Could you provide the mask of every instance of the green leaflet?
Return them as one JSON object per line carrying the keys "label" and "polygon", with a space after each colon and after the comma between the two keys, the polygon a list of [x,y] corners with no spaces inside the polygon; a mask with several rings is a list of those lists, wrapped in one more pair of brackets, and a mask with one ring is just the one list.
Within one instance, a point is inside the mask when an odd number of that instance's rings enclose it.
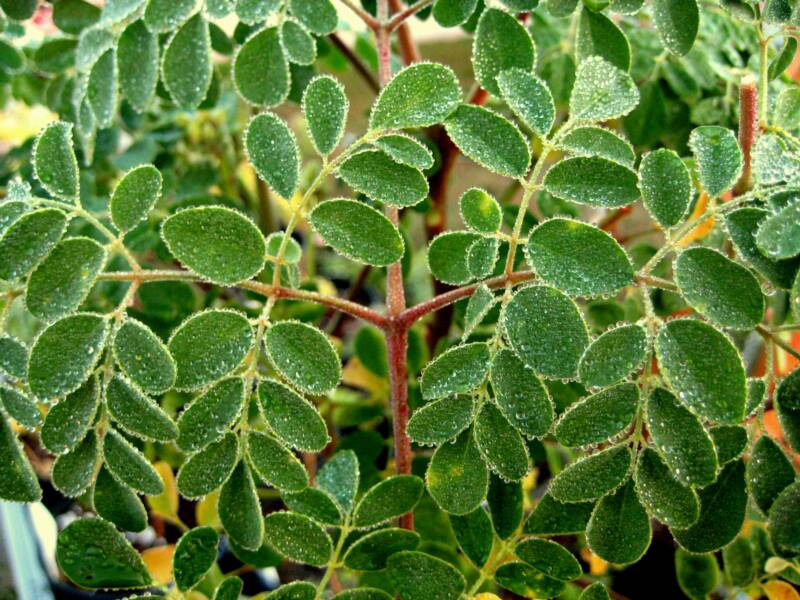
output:
{"label": "green leaflet", "polygon": [[743,418],[746,395],[746,380],[741,357],[729,338],[708,324],[692,319],[676,319],[662,326],[657,337],[655,346],[660,368],[665,379],[676,392],[682,403],[706,419],[729,423],[738,423]]}
{"label": "green leaflet", "polygon": [[407,425],[407,433],[412,440],[418,444],[427,445],[440,445],[454,438],[471,424],[474,416],[474,399],[467,395],[453,395],[426,404],[414,411]]}
{"label": "green leaflet", "polygon": [[48,400],[71,393],[87,380],[100,357],[107,335],[107,321],[102,316],[89,313],[79,313],[62,318],[49,326],[37,337],[32,348],[29,363],[29,384],[32,392],[41,400]]}
{"label": "green leaflet", "polygon": [[317,485],[320,489],[329,493],[344,511],[348,513],[352,510],[356,494],[358,490],[360,477],[358,460],[355,453],[351,450],[341,450],[324,464],[317,474]]}
{"label": "green leaflet", "polygon": [[313,79],[305,89],[302,100],[302,108],[308,127],[310,137],[318,153],[323,156],[330,154],[339,144],[345,129],[349,104],[343,85],[331,76],[320,76]]}
{"label": "green leaflet", "polygon": [[245,133],[244,143],[249,160],[260,178],[267,182],[274,191],[286,199],[291,199],[295,192],[298,184],[300,167],[299,151],[294,134],[282,120],[272,113],[264,113],[258,115],[251,120]]}
{"label": "green leaflet", "polygon": [[518,558],[548,576],[563,581],[569,581],[581,577],[582,569],[578,561],[571,553],[558,543],[549,540],[537,538],[527,538],[516,546],[515,553]]}
{"label": "green leaflet", "polygon": [[610,596],[601,582],[595,582],[584,589],[579,598],[579,600],[610,600]]}
{"label": "green leaflet", "polygon": [[370,129],[377,130],[402,128],[425,127],[440,123],[455,110],[461,100],[462,93],[457,79],[453,71],[447,66],[431,63],[416,63],[399,71],[384,88],[375,103],[370,118]]}
{"label": "green leaflet", "polygon": [[6,334],[0,335],[0,372],[14,379],[21,379],[26,377],[27,373],[29,350],[22,342]]}
{"label": "green leaflet", "polygon": [[549,134],[555,119],[555,104],[551,93],[545,82],[528,70],[519,68],[513,68],[499,73],[496,77],[496,82],[500,92],[516,116],[539,136],[544,137]]}
{"label": "green leaflet", "polygon": [[510,423],[524,435],[529,437],[542,436],[549,431],[554,419],[554,407],[547,389],[532,370],[527,367],[517,356],[507,349],[501,349],[494,356],[491,366],[490,379],[498,406]]}
{"label": "green leaflet", "polygon": [[722,466],[733,460],[741,457],[747,447],[748,439],[747,431],[744,427],[737,425],[718,425],[709,429],[709,433],[714,443],[717,454],[719,466]]}
{"label": "green leaflet", "polygon": [[476,9],[478,4],[478,0],[435,0],[432,13],[435,20],[443,27],[453,27],[462,24],[469,19]]}
{"label": "green leaflet", "polygon": [[216,562],[219,537],[216,531],[210,527],[199,527],[190,530],[180,537],[175,546],[173,557],[173,569],[175,584],[180,591],[187,591],[196,585]]}
{"label": "green leaflet", "polygon": [[576,53],[579,63],[592,56],[599,56],[615,67],[627,72],[631,66],[631,49],[627,37],[611,18],[602,13],[589,10],[584,8],[581,13],[576,36]]}
{"label": "green leaflet", "polygon": [[[11,199],[11,190],[10,188],[6,199],[0,206],[0,235],[21,216],[29,209],[24,201],[14,200]],[[25,189],[23,197],[27,197],[28,191]]]}
{"label": "green leaflet", "polygon": [[355,261],[375,266],[385,266],[397,262],[403,256],[404,250],[403,238],[395,225],[380,212],[362,202],[344,199],[334,199],[319,204],[309,215],[310,222],[326,243],[332,247],[340,254]]}
{"label": "green leaflet", "polygon": [[800,265],[800,259],[796,258],[781,260],[774,260],[764,255],[759,249],[756,243],[756,236],[760,226],[768,217],[770,213],[763,209],[746,207],[732,211],[726,215],[725,224],[734,246],[744,261],[776,286],[783,289],[790,289]]}
{"label": "green leaflet", "polygon": [[516,532],[522,520],[524,510],[523,503],[523,485],[521,481],[507,481],[495,474],[491,474],[487,496],[487,500],[493,528],[497,536],[501,539],[508,539]]}
{"label": "green leaflet", "polygon": [[25,299],[26,305],[32,314],[45,321],[57,319],[76,309],[84,300],[106,260],[106,250],[94,240],[82,237],[76,237],[63,240],[57,244],[51,252],[31,275],[27,286]]}
{"label": "green leaflet", "polygon": [[291,510],[309,517],[321,524],[336,526],[340,525],[342,520],[342,514],[335,500],[326,492],[316,488],[310,487],[306,487],[298,492],[290,492],[282,493],[282,497],[287,507]]}
{"label": "green leaflet", "polygon": [[592,551],[605,560],[615,564],[627,564],[637,561],[646,551],[650,543],[652,533],[650,523],[650,519],[639,500],[632,479],[627,484],[621,487],[614,493],[600,500],[595,508],[587,528],[587,542]]}
{"label": "green leaflet", "polygon": [[445,443],[438,447],[430,461],[426,475],[426,481],[429,492],[438,505],[448,513],[462,515],[474,511],[486,497],[489,479],[489,473],[473,438],[472,430],[466,430],[453,443]]}
{"label": "green leaflet", "polygon": [[67,497],[77,497],[91,485],[95,467],[99,457],[98,443],[94,431],[90,431],[75,449],[56,458],[51,469],[51,479],[55,488]]}
{"label": "green leaflet", "polygon": [[420,386],[423,398],[432,399],[471,391],[479,386],[485,379],[489,370],[490,352],[488,345],[484,343],[472,343],[456,346],[449,349],[434,359],[426,368],[420,382]]}
{"label": "green leaflet", "polygon": [[[787,88],[778,95],[775,106],[773,118],[777,126],[785,128],[792,128],[798,116],[800,108],[800,92],[794,88]],[[793,52],[790,56],[793,56]]]}
{"label": "green leaflet", "polygon": [[235,3],[235,9],[237,17],[244,23],[253,25],[262,22],[279,7],[280,0],[228,0],[232,3]]}
{"label": "green leaflet", "polygon": [[61,121],[56,121],[48,125],[40,132],[35,141],[32,152],[35,176],[47,191],[54,196],[74,201],[78,199],[80,182],[77,162],[73,149],[72,124]]}
{"label": "green leaflet", "polygon": [[116,54],[119,85],[121,94],[132,106],[136,110],[143,113],[154,96],[159,76],[159,52],[157,36],[149,30],[142,20],[137,20],[128,25],[119,37]]}
{"label": "green leaflet", "polygon": [[262,518],[259,500],[251,472],[243,458],[222,486],[219,497],[218,510],[223,527],[232,540],[246,549],[255,550],[259,548],[264,537],[265,522]]}
{"label": "green leaflet", "polygon": [[769,528],[771,541],[779,553],[789,556],[800,554],[800,521],[797,517],[800,509],[800,482],[795,482],[787,487],[775,500],[769,514]]}
{"label": "green leaflet", "polygon": [[109,470],[118,480],[139,492],[149,495],[157,495],[163,492],[164,486],[162,479],[144,455],[129,442],[114,430],[108,430],[103,439],[103,455],[105,463]]}
{"label": "green leaflet", "polygon": [[91,377],[83,385],[50,408],[45,418],[40,434],[40,439],[44,448],[54,454],[62,454],[76,447],[86,434],[94,418],[99,403],[99,385],[96,377]]}
{"label": "green leaflet", "polygon": [[454,285],[465,283],[474,278],[468,267],[468,254],[471,246],[481,239],[481,235],[471,232],[455,231],[449,231],[436,236],[431,242],[428,249],[428,266],[432,275],[440,281]]}
{"label": "green leaflet", "polygon": [[677,580],[682,591],[690,598],[705,598],[716,589],[719,583],[719,571],[716,557],[711,554],[692,555],[679,547],[675,554],[675,565]]}
{"label": "green leaflet", "polygon": [[783,490],[795,481],[796,475],[793,465],[778,443],[766,435],[762,435],[753,446],[750,459],[746,468],[746,475],[749,492],[756,504],[763,513],[768,514],[775,500]]}
{"label": "green leaflet", "polygon": [[776,391],[776,398],[779,404],[785,408],[800,409],[800,369],[796,369],[781,381]]}
{"label": "green leaflet", "polygon": [[633,383],[624,383],[608,388],[571,405],[562,415],[555,428],[556,437],[560,444],[571,447],[579,447],[600,443],[624,431],[630,424],[636,414],[639,404],[639,387]]}
{"label": "green leaflet", "polygon": [[494,538],[494,533],[491,520],[486,510],[482,507],[478,507],[473,511],[465,515],[449,515],[449,520],[458,544],[462,551],[479,569],[488,561],[491,554]]}
{"label": "green leaflet", "polygon": [[737,587],[745,587],[752,581],[755,569],[753,548],[747,538],[740,536],[722,550],[722,554],[725,572],[732,584]]}
{"label": "green leaflet", "polygon": [[729,259],[718,251],[708,248],[697,247],[684,250],[675,261],[674,269],[676,281],[685,299],[694,309],[710,318],[723,327],[739,329],[752,329],[762,320],[765,308],[765,301],[759,282],[750,271]]}
{"label": "green leaflet", "polygon": [[611,130],[596,126],[585,126],[573,129],[561,139],[560,146],[577,156],[596,156],[608,159],[623,165],[633,168],[635,160],[635,154],[630,142]]}
{"label": "green leaflet", "polygon": [[594,503],[563,503],[555,499],[550,493],[544,495],[530,514],[524,525],[524,533],[543,535],[554,535],[582,533],[585,529],[594,507]]}
{"label": "green leaflet", "polygon": [[502,224],[502,210],[494,197],[481,188],[471,188],[462,195],[459,201],[459,211],[463,222],[470,229],[477,232],[492,234],[499,230]]}
{"label": "green leaflet", "polygon": [[589,343],[588,333],[579,309],[569,297],[552,287],[540,285],[523,289],[515,294],[501,315],[502,326],[512,349],[524,364],[542,376],[552,378],[574,378],[581,355]]}
{"label": "green leaflet", "polygon": [[414,532],[396,528],[387,528],[372,532],[359,539],[349,547],[344,557],[344,565],[351,569],[366,571],[374,571],[386,568],[387,561],[394,554],[402,551],[415,550],[420,540],[420,535]]}
{"label": "green leaflet", "polygon": [[182,450],[188,453],[200,450],[223,437],[227,431],[240,415],[245,402],[245,382],[243,378],[237,377],[222,380],[193,400],[181,414],[177,422],[177,446]]}
{"label": "green leaflet", "polygon": [[45,208],[32,211],[22,215],[6,228],[0,237],[0,279],[11,280],[21,278],[31,271],[51,250],[59,240],[66,226],[67,220],[61,211],[49,208]]}
{"label": "green leaflet", "polygon": [[559,198],[595,207],[615,208],[625,206],[639,199],[640,195],[637,174],[628,167],[598,156],[587,157],[579,156],[557,162],[546,174],[543,183],[547,191]]}
{"label": "green leaflet", "polygon": [[233,68],[233,80],[237,90],[244,100],[256,106],[273,107],[283,102],[289,94],[291,81],[288,63],[281,46],[279,30],[275,27],[267,27],[253,34],[239,49],[234,57]]}
{"label": "green leaflet", "polygon": [[117,81],[118,77],[116,56],[113,50],[109,49],[95,62],[91,69],[87,85],[86,96],[99,129],[111,126],[117,109]]}
{"label": "green leaflet", "polygon": [[769,257],[777,260],[792,258],[800,254],[800,243],[798,239],[800,235],[800,202],[794,202],[763,221],[756,236],[756,242],[759,248]]}
{"label": "green leaflet", "polygon": [[354,509],[353,522],[354,527],[366,528],[373,527],[410,512],[419,501],[424,490],[424,485],[421,479],[412,475],[396,475],[382,481],[369,489]]}
{"label": "green leaflet", "polygon": [[536,50],[532,39],[526,28],[513,16],[503,11],[490,8],[482,12],[475,31],[472,52],[472,62],[476,79],[484,89],[497,96],[502,95],[496,79],[499,74],[513,68],[517,68],[531,73],[536,61]]}
{"label": "green leaflet", "polygon": [[232,433],[228,433],[220,441],[211,444],[203,450],[191,456],[182,466],[177,476],[177,486],[182,496],[191,499],[200,498],[220,487],[230,476],[236,464],[238,457],[238,437]]}
{"label": "green leaflet", "polygon": [[24,454],[21,445],[2,411],[0,411],[0,461],[0,498],[7,501],[16,502],[35,502],[41,499],[42,493],[36,475]]}
{"label": "green leaflet", "polygon": [[159,171],[152,165],[142,165],[126,173],[118,183],[110,199],[110,207],[112,222],[122,232],[126,232],[132,229],[145,219],[161,195],[162,183],[162,177]]}
{"label": "green leaflet", "polygon": [[127,432],[148,441],[170,442],[178,435],[178,430],[170,418],[159,406],[156,402],[146,396],[133,385],[122,377],[117,375],[107,384],[105,392],[106,405],[113,419]]}
{"label": "green leaflet", "polygon": [[56,547],[56,559],[60,568],[70,580],[81,587],[90,589],[113,588],[140,588],[148,586],[151,582],[151,578],[144,563],[139,555],[122,534],[117,531],[111,523],[102,519],[89,517],[76,520],[67,525],[59,534]]}
{"label": "green leaflet", "polygon": [[674,226],[682,220],[690,204],[692,197],[692,186],[690,174],[684,163],[674,151],[662,148],[647,154],[643,157],[639,168],[640,187],[645,207],[654,219],[662,226],[668,228]]}
{"label": "green leaflet", "polygon": [[564,582],[548,576],[531,566],[521,562],[507,562],[497,569],[494,579],[501,586],[521,596],[531,598],[551,598],[560,595],[566,587]]}
{"label": "green leaflet", "polygon": [[196,109],[206,96],[212,77],[211,51],[208,25],[202,13],[198,12],[180,26],[171,37],[164,48],[161,69],[162,81],[176,105],[185,109]]}
{"label": "green leaflet", "polygon": [[527,449],[520,433],[514,428],[495,404],[486,401],[476,416],[474,432],[476,445],[490,468],[506,480],[516,481],[521,479],[528,473],[528,458]]}
{"label": "green leaflet", "polygon": [[25,395],[16,389],[0,384],[0,402],[6,413],[20,425],[29,431],[33,431],[42,425],[42,419],[39,410],[35,403]]}
{"label": "green leaflet", "polygon": [[581,296],[608,295],[616,292],[634,281],[633,267],[624,250],[610,234],[596,227],[570,219],[556,218],[542,223],[531,232],[525,249],[527,260],[539,277],[570,295]]}
{"label": "green leaflet", "polygon": [[2,0],[0,4],[6,16],[12,19],[21,21],[30,18],[36,10],[37,6],[37,2],[34,0]]}
{"label": "green leaflet", "polygon": [[131,489],[117,481],[104,466],[98,473],[92,491],[92,505],[99,516],[111,522],[122,530],[137,532],[143,531],[147,527],[148,516],[143,504],[136,494]]}
{"label": "green leaflet", "polygon": [[297,581],[283,585],[267,595],[265,600],[314,600],[316,596],[316,586],[307,582]]}
{"label": "green leaflet", "polygon": [[691,49],[698,34],[700,18],[697,0],[653,0],[653,19],[664,46],[673,53],[682,56],[688,53]]}
{"label": "green leaflet", "polygon": [[623,483],[630,472],[633,455],[629,446],[623,443],[600,451],[572,463],[551,480],[549,491],[555,499],[565,502],[585,502],[600,498],[619,487]]}
{"label": "green leaflet", "polygon": [[325,423],[315,406],[285,385],[273,380],[261,380],[258,387],[258,394],[264,416],[271,430],[288,445],[299,450],[314,452],[321,451],[330,441]]}
{"label": "green leaflet", "polygon": [[275,548],[284,556],[292,561],[317,566],[324,566],[329,559],[333,549],[331,539],[322,527],[307,517],[293,512],[271,512],[264,520],[266,537]]}
{"label": "green leaflet", "polygon": [[718,464],[716,453],[712,440],[698,419],[691,412],[681,405],[676,397],[663,388],[657,388],[651,393],[646,406],[646,414],[648,429],[652,439],[670,469],[679,481],[686,485],[704,486],[714,481]]}
{"label": "green leaflet", "polygon": [[639,499],[651,515],[669,527],[686,528],[695,523],[699,516],[699,500],[694,490],[677,480],[659,454],[651,448],[647,447],[640,452],[638,457],[634,479]]}
{"label": "green leaflet", "polygon": [[647,346],[647,334],[644,328],[639,325],[628,324],[606,331],[588,346],[581,358],[578,367],[578,376],[581,382],[590,387],[601,387],[611,385],[620,381],[641,365],[644,359]]}
{"label": "green leaflet", "polygon": [[418,169],[396,162],[384,152],[379,150],[366,150],[355,154],[343,162],[338,171],[339,177],[355,190],[366,195],[372,199],[391,206],[406,207],[415,205],[422,201],[428,193],[428,182]]}
{"label": "green leaflet", "polygon": [[639,92],[630,76],[602,58],[594,56],[582,61],[576,73],[576,80],[569,100],[570,116],[574,120],[597,122],[620,117],[630,113],[639,103]]}
{"label": "green leaflet", "polygon": [[384,378],[388,377],[388,362],[386,341],[382,332],[375,327],[367,325],[360,328],[356,334],[353,344],[353,348],[356,356],[366,369],[379,377]]}
{"label": "green leaflet", "polygon": [[426,600],[433,598],[440,600],[458,600],[466,587],[466,582],[460,572],[454,567],[440,559],[416,551],[403,551],[395,554],[389,558],[387,565],[387,574],[392,584],[404,600]]}
{"label": "green leaflet", "polygon": [[213,598],[213,600],[238,600],[241,595],[243,587],[243,582],[239,577],[233,576],[224,578],[215,591]]}
{"label": "green leaflet", "polygon": [[253,331],[248,321],[242,314],[229,310],[207,310],[192,315],[182,323],[173,333],[168,343],[168,349],[175,361],[177,370],[175,385],[180,389],[196,389],[220,379],[240,365],[253,344]]}
{"label": "green leaflet", "polygon": [[248,455],[251,465],[258,476],[269,484],[282,490],[291,491],[300,491],[308,486],[308,476],[304,467],[294,454],[276,440],[266,434],[254,431],[248,433],[247,446]]}
{"label": "green leaflet", "polygon": [[77,70],[85,75],[89,72],[98,59],[108,50],[112,48],[114,44],[114,36],[112,32],[101,25],[87,29],[81,32],[75,52],[75,66]]}
{"label": "green leaflet", "polygon": [[336,29],[338,22],[338,17],[336,9],[331,0],[289,0],[293,15],[308,29],[314,33],[321,36],[330,34]]}
{"label": "green leaflet", "polygon": [[731,130],[716,126],[703,126],[695,129],[690,135],[689,144],[696,161],[699,180],[702,188],[710,197],[716,197],[721,195],[732,187],[740,177],[742,169],[742,155],[735,136]]}
{"label": "green leaflet", "polygon": [[317,52],[315,39],[309,32],[298,23],[291,19],[287,19],[280,26],[280,41],[288,61],[294,64],[308,66],[313,64],[316,59]]}
{"label": "green leaflet", "polygon": [[744,521],[747,499],[744,464],[740,459],[725,465],[714,483],[698,491],[700,502],[700,515],[695,524],[686,529],[671,529],[673,536],[680,546],[690,552],[697,553],[713,552],[731,542],[739,532]]}
{"label": "green leaflet", "polygon": [[526,139],[515,125],[503,116],[483,107],[463,103],[445,120],[445,128],[453,143],[469,158],[489,171],[508,177],[523,177],[527,171],[530,163],[530,151]]}
{"label": "green leaflet", "polygon": [[176,365],[163,342],[145,325],[134,319],[127,318],[116,332],[112,346],[115,360],[122,370],[142,391],[152,394],[164,393],[172,387],[176,378]]}
{"label": "green leaflet", "polygon": [[480,284],[469,299],[464,317],[464,324],[462,338],[465,341],[476,327],[477,328],[495,304],[496,300],[494,295],[485,284]]}
{"label": "green leaflet", "polygon": [[489,276],[493,271],[498,258],[499,240],[492,237],[487,237],[475,241],[468,250],[467,261],[467,265],[471,275],[476,278],[481,279]]}
{"label": "green leaflet", "polygon": [[252,221],[237,211],[219,206],[190,208],[180,211],[164,221],[162,227],[162,236],[172,254],[191,270],[217,284],[230,285],[249,279],[259,273],[263,267],[266,248],[264,237]]}
{"label": "green leaflet", "polygon": [[144,4],[145,0],[109,0],[103,4],[101,15],[101,23],[116,23],[124,20],[129,17]]}
{"label": "green leaflet", "polygon": [[280,374],[291,383],[302,390],[311,394],[324,394],[333,390],[341,379],[341,364],[337,353],[328,337],[317,328],[297,321],[284,321],[272,325],[267,331],[265,337],[265,347],[271,361]]}
{"label": "green leaflet", "polygon": [[435,161],[432,152],[421,142],[410,135],[401,133],[383,135],[375,141],[374,145],[383,151],[394,160],[399,163],[422,170],[429,169],[434,166]]}
{"label": "green leaflet", "polygon": [[169,32],[177,28],[192,12],[196,3],[194,0],[148,0],[144,13],[144,21],[148,28],[155,33]]}

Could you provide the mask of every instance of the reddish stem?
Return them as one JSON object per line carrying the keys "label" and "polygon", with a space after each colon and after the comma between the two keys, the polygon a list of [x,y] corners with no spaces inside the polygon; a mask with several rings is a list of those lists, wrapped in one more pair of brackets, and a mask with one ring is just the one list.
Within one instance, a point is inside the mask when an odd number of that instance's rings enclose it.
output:
{"label": "reddish stem", "polygon": [[742,174],[734,189],[734,195],[737,196],[747,192],[751,186],[752,162],[752,149],[756,141],[759,126],[758,103],[758,92],[755,78],[751,75],[747,75],[741,81],[739,97],[740,103],[739,143],[743,157],[743,167]]}
{"label": "reddish stem", "polygon": [[[403,324],[388,329],[387,340],[387,345],[392,405],[395,460],[395,469],[398,474],[410,474],[413,460],[410,440],[407,435],[406,431],[409,415],[407,377],[407,367],[406,352],[408,336],[408,327]],[[407,513],[400,518],[400,527],[413,530],[413,513]]]}
{"label": "reddish stem", "polygon": [[416,44],[413,39],[409,25],[406,21],[416,10],[412,10],[401,0],[390,0],[390,8],[395,13],[391,20],[386,27],[390,33],[396,28],[397,30],[400,49],[404,64],[408,65],[421,60],[421,56]]}

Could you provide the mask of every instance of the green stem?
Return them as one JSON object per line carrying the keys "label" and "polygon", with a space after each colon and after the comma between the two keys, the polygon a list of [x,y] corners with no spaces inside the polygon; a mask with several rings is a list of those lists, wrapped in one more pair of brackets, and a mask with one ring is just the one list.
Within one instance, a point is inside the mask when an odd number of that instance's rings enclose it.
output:
{"label": "green stem", "polygon": [[338,540],[330,559],[327,564],[325,572],[317,587],[315,600],[321,600],[322,596],[327,588],[328,583],[338,567],[341,566],[339,560],[347,537],[350,532],[349,521],[349,517],[345,519],[341,528]]}

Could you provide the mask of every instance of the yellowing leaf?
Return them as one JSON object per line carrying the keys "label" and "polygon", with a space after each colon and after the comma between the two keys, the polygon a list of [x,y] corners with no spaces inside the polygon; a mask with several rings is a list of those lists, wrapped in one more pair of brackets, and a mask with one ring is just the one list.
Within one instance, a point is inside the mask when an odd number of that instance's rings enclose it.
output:
{"label": "yellowing leaf", "polygon": [[147,501],[152,512],[169,518],[177,514],[179,499],[173,471],[168,463],[160,461],[153,465],[164,483],[164,491],[160,494],[156,496],[148,496]]}
{"label": "yellowing leaf", "polygon": [[221,523],[217,509],[219,490],[215,490],[207,495],[196,504],[195,515],[197,524],[201,526],[208,526],[217,528],[221,527]]}
{"label": "yellowing leaf", "polygon": [[155,583],[159,585],[166,585],[172,581],[172,561],[175,545],[169,545],[149,548],[144,550],[141,555],[144,562]]}
{"label": "yellowing leaf", "polygon": [[792,585],[786,582],[777,580],[771,580],[761,586],[769,600],[800,600],[800,595]]}

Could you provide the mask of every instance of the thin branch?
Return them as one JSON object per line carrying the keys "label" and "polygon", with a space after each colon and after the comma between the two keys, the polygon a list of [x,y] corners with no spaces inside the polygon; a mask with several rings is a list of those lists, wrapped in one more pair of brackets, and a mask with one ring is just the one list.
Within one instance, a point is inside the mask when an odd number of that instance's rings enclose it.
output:
{"label": "thin branch", "polygon": [[[257,281],[248,280],[231,287],[252,291],[263,296],[306,301],[328,306],[384,328],[388,327],[389,319],[383,315],[374,310],[351,301],[310,291],[275,286]],[[158,281],[174,281],[205,282],[200,278],[191,272],[178,270],[144,270],[137,272],[112,272],[102,273],[97,279],[108,281],[127,281],[143,283]]]}
{"label": "thin branch", "polygon": [[386,28],[391,32],[398,28],[401,25],[409,18],[429,5],[433,3],[433,0],[418,0],[418,1],[393,15],[391,19],[386,24]]}
{"label": "thin branch", "polygon": [[[409,65],[421,61],[421,56],[417,46],[413,38],[408,22],[404,21],[397,27],[398,40],[401,54],[405,65]],[[399,14],[407,8],[402,0],[390,0],[390,8],[395,13]]]}
{"label": "thin branch", "polygon": [[760,324],[756,326],[756,330],[764,339],[771,340],[783,350],[800,361],[800,353],[796,350],[788,343],[764,326]]}
{"label": "thin branch", "polygon": [[352,11],[364,22],[366,26],[373,30],[377,30],[380,26],[379,21],[373,16],[352,0],[339,0]]}
{"label": "thin branch", "polygon": [[679,290],[678,286],[672,282],[668,280],[653,276],[647,275],[638,275],[637,280],[645,285],[669,291],[678,292]]}
{"label": "thin branch", "polygon": [[335,32],[328,36],[332,43],[345,57],[350,63],[356,71],[373,91],[377,93],[380,89],[378,82],[374,75],[366,65]]}
{"label": "thin branch", "polygon": [[509,275],[502,275],[486,281],[457,288],[418,304],[405,310],[395,319],[395,323],[409,327],[415,322],[424,316],[472,295],[480,286],[485,284],[491,289],[502,287],[508,283],[515,284],[531,280],[536,276],[531,272],[525,271],[523,272],[514,272]]}

